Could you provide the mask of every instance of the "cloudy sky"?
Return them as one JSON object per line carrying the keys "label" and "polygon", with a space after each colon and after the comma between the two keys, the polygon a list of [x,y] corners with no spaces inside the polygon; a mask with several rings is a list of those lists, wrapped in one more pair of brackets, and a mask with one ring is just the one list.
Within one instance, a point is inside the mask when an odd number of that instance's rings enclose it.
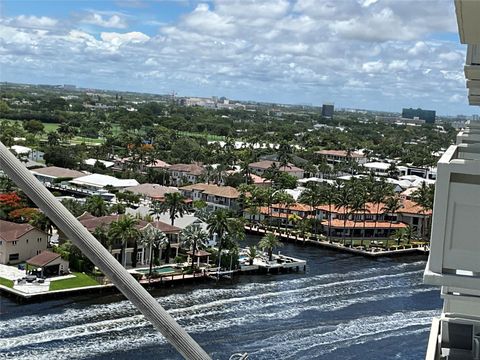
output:
{"label": "cloudy sky", "polygon": [[31,83],[70,84],[86,87],[165,93],[175,90],[180,95],[203,96],[225,96],[236,99],[319,105],[326,101],[334,102],[337,106],[401,112],[402,107],[420,107],[437,110],[440,114],[472,114],[480,111],[468,106],[463,69],[466,47],[459,42],[452,0],[267,0],[163,1],[159,0],[45,1],[3,0],[0,4],[0,80]]}

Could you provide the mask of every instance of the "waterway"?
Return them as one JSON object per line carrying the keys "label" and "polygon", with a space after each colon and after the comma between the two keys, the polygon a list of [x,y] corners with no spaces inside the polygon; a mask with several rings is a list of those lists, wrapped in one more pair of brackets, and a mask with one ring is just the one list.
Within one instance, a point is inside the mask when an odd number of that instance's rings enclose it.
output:
{"label": "waterway", "polygon": [[[248,352],[251,359],[420,359],[424,356],[432,317],[440,314],[441,304],[439,289],[422,285],[422,275],[426,260],[421,257],[373,260],[316,248],[287,244],[280,250],[285,254],[307,259],[308,264],[306,272],[277,275],[261,275],[241,276],[231,282],[196,284],[156,290],[153,294],[159,301],[215,359],[228,359],[233,352]],[[181,359],[175,351],[130,304],[119,295],[91,295],[19,306],[6,298],[0,298],[0,359],[94,359],[98,360],[117,359]]]}

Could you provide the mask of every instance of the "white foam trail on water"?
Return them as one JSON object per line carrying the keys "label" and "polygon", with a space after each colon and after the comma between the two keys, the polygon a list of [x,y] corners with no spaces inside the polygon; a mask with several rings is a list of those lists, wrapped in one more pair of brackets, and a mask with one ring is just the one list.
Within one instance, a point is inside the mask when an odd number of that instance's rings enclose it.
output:
{"label": "white foam trail on water", "polygon": [[[434,310],[422,311],[398,312],[390,315],[362,317],[330,327],[322,326],[304,329],[293,329],[281,335],[277,335],[252,343],[246,350],[250,348],[259,350],[249,351],[253,358],[262,358],[269,359],[273,358],[286,359],[307,359],[306,355],[298,358],[299,353],[309,351],[311,357],[313,348],[316,357],[330,353],[337,349],[374,340],[378,341],[388,337],[393,333],[403,335],[409,333],[402,330],[414,327],[430,325],[433,317],[438,315],[439,311]],[[424,329],[415,329],[410,331],[418,332],[429,331]]]}
{"label": "white foam trail on water", "polygon": [[[19,357],[32,356],[40,359],[43,354],[46,358],[59,355],[58,351],[63,352],[63,347],[50,349],[41,345],[54,341],[67,341],[75,338],[75,342],[66,342],[71,345],[76,344],[74,347],[70,347],[69,358],[74,359],[80,359],[84,357],[87,349],[89,355],[112,352],[119,349],[121,344],[133,344],[137,346],[158,344],[159,338],[150,336],[144,339],[145,332],[151,335],[155,332],[140,314],[132,317],[69,327],[64,329],[48,330],[42,332],[0,341],[0,349],[8,350],[12,354],[16,353],[15,348],[35,345],[35,348],[44,349],[37,353],[35,350],[30,350],[25,354],[23,350],[18,351]],[[186,325],[186,330],[192,333],[199,333],[217,331],[267,320],[278,321],[294,318],[304,311],[335,311],[356,304],[384,300],[401,296],[407,296],[431,290],[422,288],[414,290],[405,290],[397,293],[381,294],[374,296],[366,293],[364,297],[350,298],[311,306],[293,307],[281,312],[255,312],[255,317],[248,313],[238,317],[228,318],[222,317],[222,320],[196,322],[192,317]],[[107,335],[106,339],[101,335]],[[49,355],[44,354],[46,351]]]}
{"label": "white foam trail on water", "polygon": [[[158,298],[159,302],[167,308],[175,307],[177,311],[181,311],[181,305],[187,298],[189,305],[195,303],[201,306],[217,298],[221,302],[223,297],[227,299],[237,298],[241,301],[254,295],[252,291],[263,291],[256,296],[267,297],[277,293],[285,293],[289,287],[294,292],[309,288],[305,284],[313,283],[314,290],[319,281],[323,281],[341,278],[340,283],[353,283],[357,281],[350,277],[362,277],[384,271],[393,272],[395,276],[400,276],[406,272],[395,272],[408,268],[425,264],[420,261],[418,262],[401,264],[386,268],[378,267],[345,274],[334,273],[288,280],[273,281],[268,283],[253,283],[242,285],[234,289],[193,289],[187,294],[174,294]],[[135,315],[135,310],[129,301],[121,301],[116,303],[93,305],[83,309],[69,308],[59,314],[33,315],[0,321],[0,338],[8,336],[12,329],[29,329],[39,326],[47,326],[60,327],[64,324],[74,323],[80,319],[85,322],[91,319],[96,320],[100,317],[110,318],[123,317],[128,310]],[[269,289],[278,289],[282,290],[275,292],[268,292]],[[358,281],[365,281],[365,278],[360,278]],[[325,285],[336,283],[326,283]]]}
{"label": "white foam trail on water", "polygon": [[[205,310],[219,308],[224,308],[226,312],[235,312],[239,309],[230,305],[237,303],[244,305],[247,310],[251,312],[254,308],[265,307],[278,302],[278,297],[282,297],[281,305],[286,305],[297,302],[297,298],[305,302],[310,298],[315,299],[322,297],[352,295],[365,291],[375,291],[382,281],[388,280],[388,285],[394,285],[395,278],[402,279],[420,273],[421,269],[399,274],[381,275],[353,280],[346,280],[281,291],[261,293],[253,295],[206,301],[208,302],[168,310],[173,314],[186,314],[180,318],[192,316],[201,316],[210,315],[209,311],[201,313]],[[21,322],[26,318],[18,318],[13,321],[8,321],[8,326],[4,328],[5,332],[10,328],[18,326],[22,329],[28,329],[28,334],[32,334],[30,328],[51,328],[50,324],[54,324],[54,328],[62,328],[67,327],[81,319],[82,323],[100,320],[96,318],[82,316],[87,309],[83,309],[78,313],[77,309],[72,309],[65,314],[57,314],[50,318],[46,316],[34,316],[28,317],[26,322]],[[122,305],[130,305],[120,308],[114,304],[101,305],[103,312],[99,318],[107,317],[107,320],[124,318],[130,314],[137,314],[128,302],[122,300]],[[209,299],[215,299],[216,291],[210,291]],[[317,294],[320,290],[322,295],[312,297],[311,294]],[[258,303],[260,305],[256,307],[252,306]]]}

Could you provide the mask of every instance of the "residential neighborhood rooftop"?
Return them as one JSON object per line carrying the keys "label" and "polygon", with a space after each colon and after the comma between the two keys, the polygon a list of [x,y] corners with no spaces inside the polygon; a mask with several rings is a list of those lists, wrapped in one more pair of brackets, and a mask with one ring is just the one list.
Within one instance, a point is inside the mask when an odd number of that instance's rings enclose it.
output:
{"label": "residential neighborhood rooftop", "polygon": [[0,220],[0,239],[6,241],[10,242],[11,241],[15,241],[23,235],[30,231],[35,229],[35,227],[27,223],[22,224],[18,223],[11,222],[3,220]]}
{"label": "residential neighborhood rooftop", "polygon": [[85,176],[85,174],[79,171],[73,170],[66,168],[59,167],[53,166],[42,168],[31,170],[32,173],[54,178],[73,178],[73,179]]}
{"label": "residential neighborhood rooftop", "polygon": [[228,198],[237,198],[241,195],[238,190],[232,187],[228,186],[220,186],[211,184],[201,183],[185,186],[180,188],[180,190],[187,191],[200,191],[206,194],[211,195]]}
{"label": "residential neighborhood rooftop", "polygon": [[51,262],[60,257],[61,256],[60,254],[44,250],[39,254],[27,260],[27,263],[34,266],[43,267],[47,265]]}
{"label": "residential neighborhood rooftop", "polygon": [[125,188],[126,191],[130,191],[136,194],[143,195],[149,197],[153,199],[161,199],[165,197],[165,194],[170,193],[178,192],[178,188],[174,187],[165,186],[157,184],[145,183],[138,185]]}

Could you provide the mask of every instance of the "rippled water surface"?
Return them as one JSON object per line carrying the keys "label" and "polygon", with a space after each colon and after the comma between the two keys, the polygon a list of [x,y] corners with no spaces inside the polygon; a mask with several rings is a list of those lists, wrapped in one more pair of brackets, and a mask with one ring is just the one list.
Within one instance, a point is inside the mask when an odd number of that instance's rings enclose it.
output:
{"label": "rippled water surface", "polygon": [[[251,359],[420,359],[424,357],[431,318],[440,313],[441,303],[438,289],[422,285],[422,274],[426,262],[421,258],[372,260],[310,247],[303,247],[289,244],[282,248],[282,253],[306,259],[308,264],[306,273],[264,276],[241,276],[232,283],[226,282],[216,285],[209,283],[156,290],[154,294],[159,301],[215,359],[227,359],[234,352],[248,352]],[[0,298],[0,358],[17,359],[180,359],[173,349],[132,306],[118,295],[89,296],[25,305],[18,305],[5,298]]]}

